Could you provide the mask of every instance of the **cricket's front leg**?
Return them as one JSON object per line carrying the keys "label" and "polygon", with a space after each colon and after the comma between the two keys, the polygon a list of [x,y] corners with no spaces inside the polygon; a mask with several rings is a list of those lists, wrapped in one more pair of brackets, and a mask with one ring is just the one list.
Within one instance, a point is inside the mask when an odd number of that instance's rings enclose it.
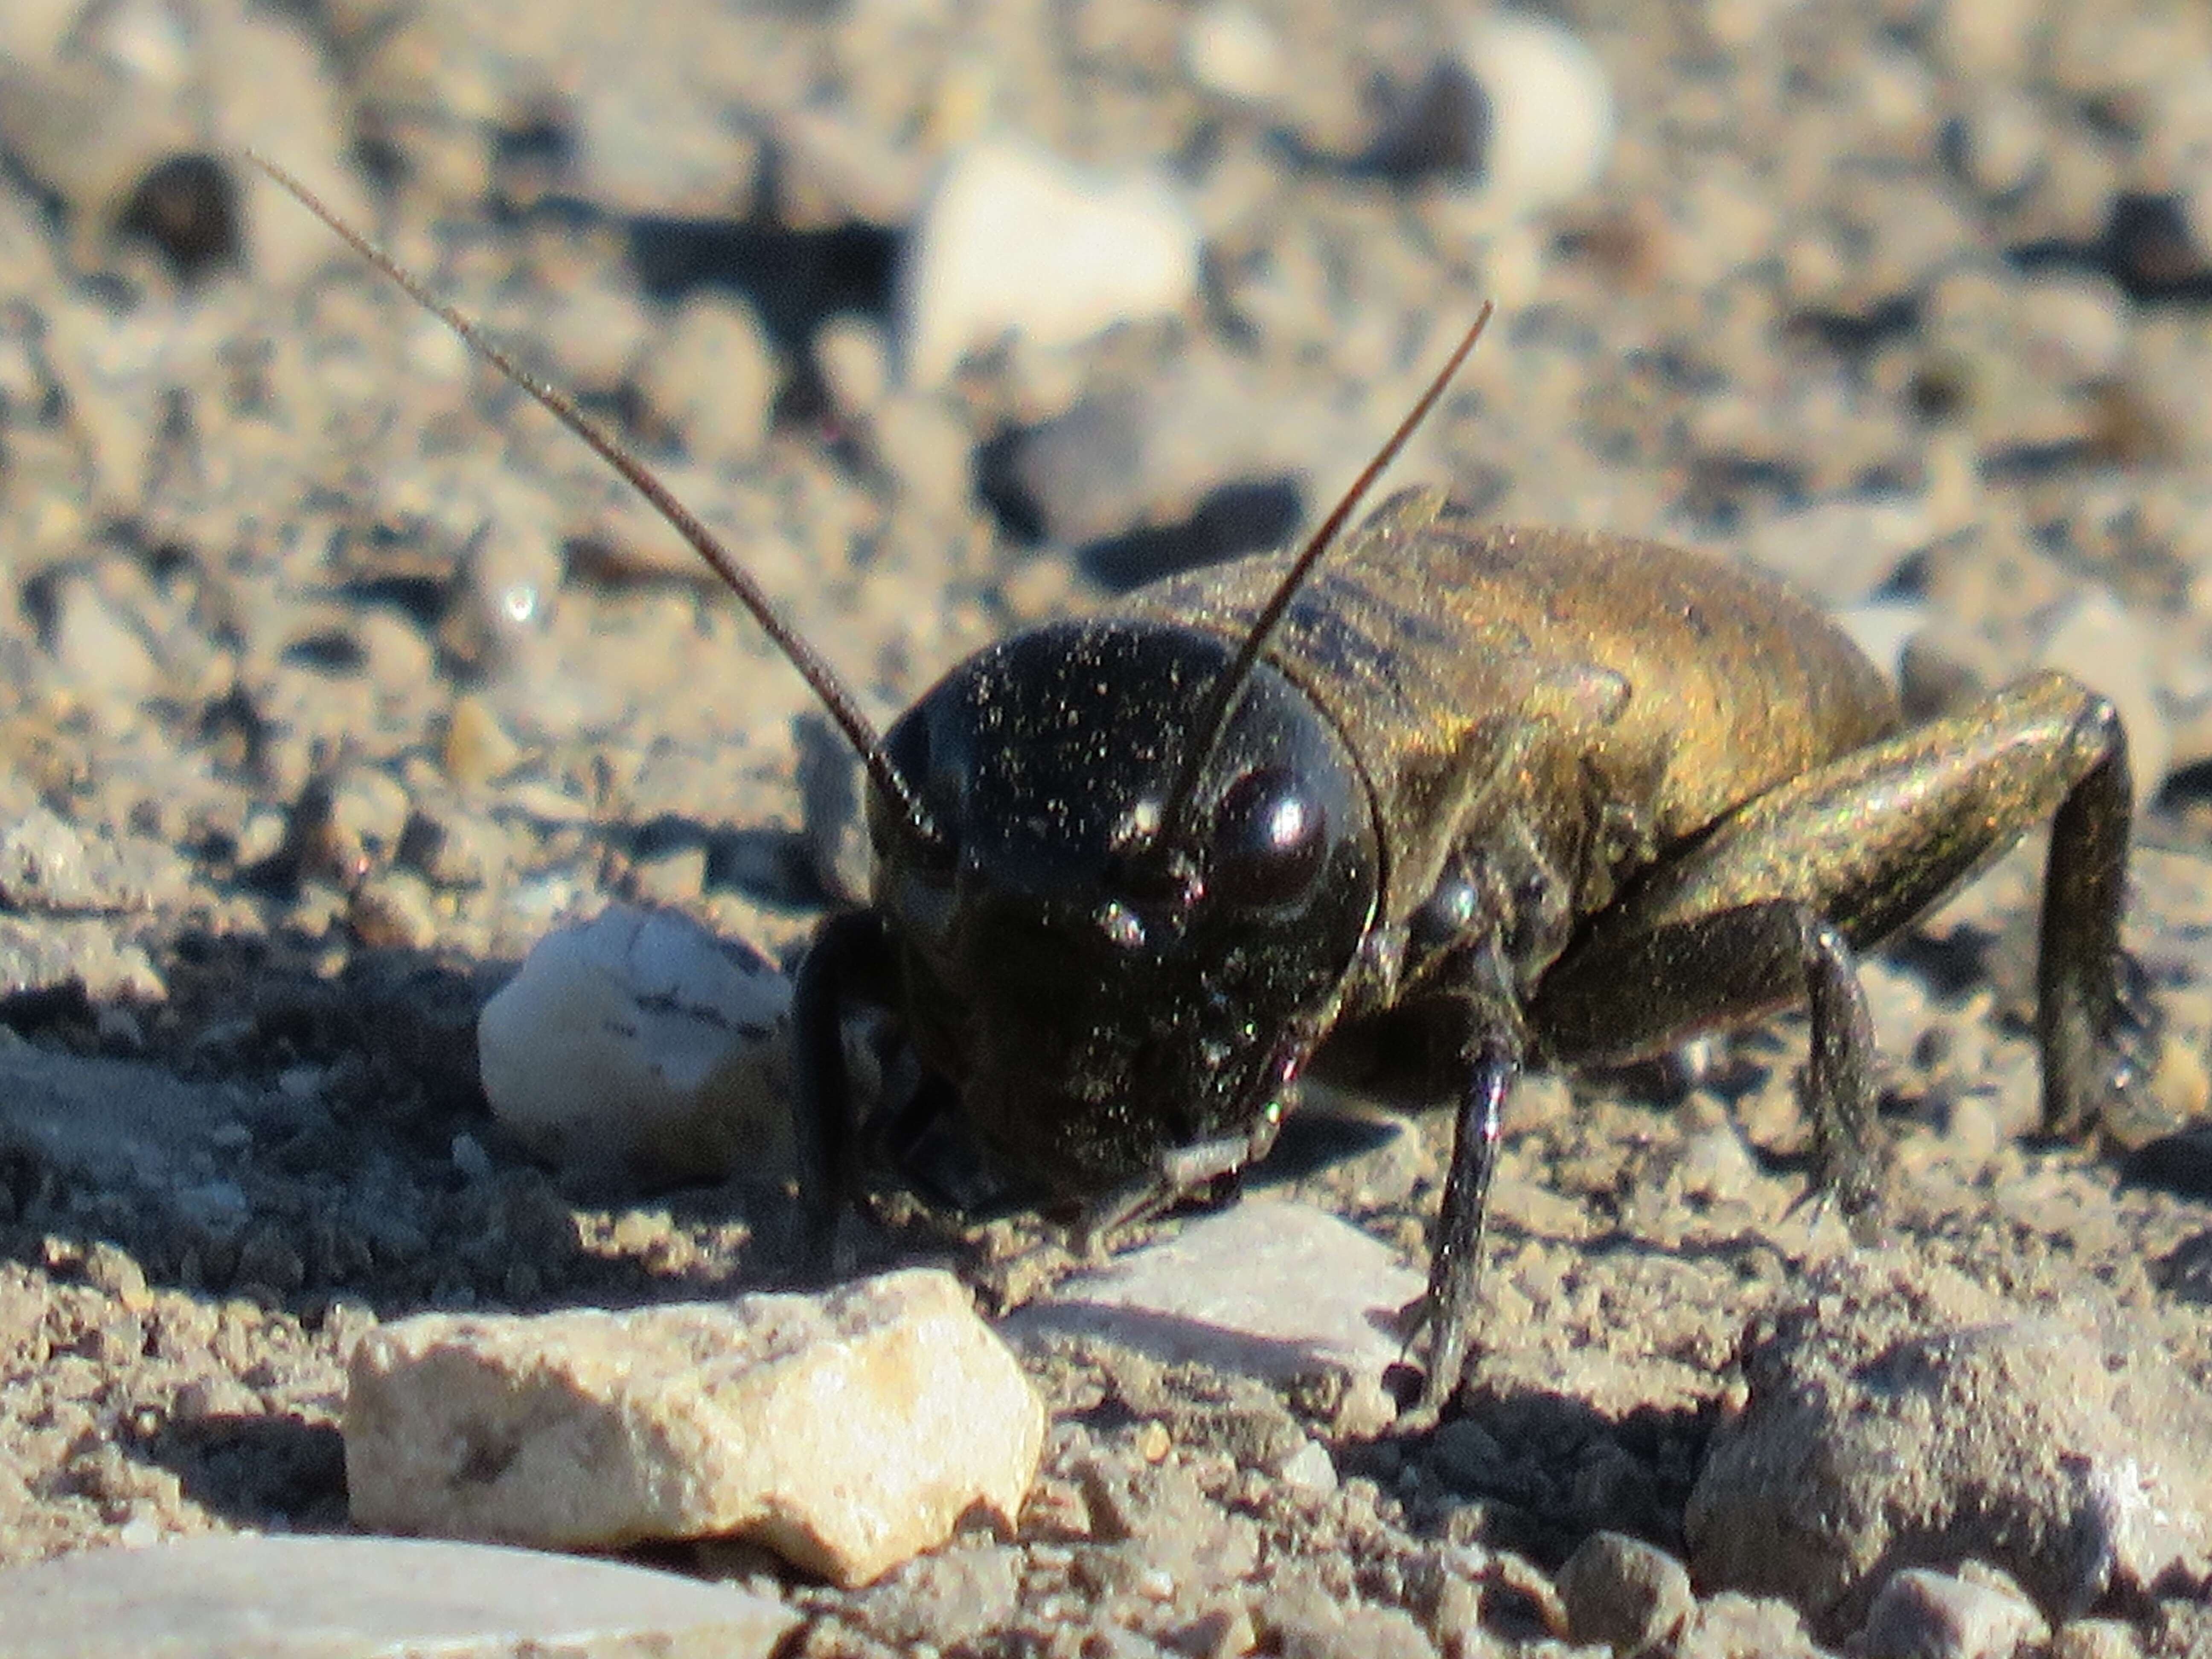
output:
{"label": "cricket's front leg", "polygon": [[[1491,1190],[1498,1163],[1504,1109],[1522,1067],[1527,1034],[1514,974],[1501,941],[1497,905],[1466,902],[1458,875],[1449,878],[1431,906],[1451,924],[1430,955],[1414,966],[1419,983],[1409,994],[1376,994],[1376,1009],[1340,1028],[1321,1058],[1329,1074],[1356,1087],[1380,1085],[1392,1096],[1454,1101],[1455,1121],[1450,1158],[1432,1240],[1427,1285],[1407,1329],[1408,1349],[1425,1337],[1427,1349],[1420,1393],[1398,1420],[1401,1432],[1432,1427],[1458,1388],[1472,1357]],[[1394,958],[1382,977],[1395,991],[1403,963]]]}
{"label": "cricket's front leg", "polygon": [[1419,1395],[1399,1421],[1401,1429],[1410,1433],[1434,1425],[1459,1386],[1473,1351],[1473,1328],[1479,1294],[1490,1192],[1498,1160],[1504,1108],[1522,1066],[1519,1040],[1505,1030],[1470,1024],[1464,1034],[1452,1153],[1431,1252],[1430,1274],[1419,1321],[1429,1334],[1429,1351]]}
{"label": "cricket's front leg", "polygon": [[792,1012],[793,1073],[793,1109],[808,1267],[836,1276],[849,1265],[836,1260],[837,1223],[843,1208],[859,1197],[859,1133],[842,1039],[845,1014],[862,1006],[889,1006],[895,972],[890,944],[880,915],[872,910],[859,909],[834,914],[821,922],[798,971]]}
{"label": "cricket's front leg", "polygon": [[1874,1053],[1852,955],[1907,925],[2045,818],[2053,822],[2042,921],[2039,1013],[2045,1123],[2056,1130],[2078,1130],[2135,1081],[2147,1030],[2129,991],[2132,972],[2119,944],[2131,805],[2124,736],[2110,703],[2066,676],[2044,672],[2005,688],[1971,711],[1922,726],[1837,760],[1745,805],[1682,853],[1662,859],[1545,977],[1528,1010],[1534,1042],[1559,1064],[1604,1063],[1658,1053],[1703,1033],[1809,1004],[1815,1048],[1805,1092],[1821,1148],[1822,1173],[1854,1204],[1871,1198]]}

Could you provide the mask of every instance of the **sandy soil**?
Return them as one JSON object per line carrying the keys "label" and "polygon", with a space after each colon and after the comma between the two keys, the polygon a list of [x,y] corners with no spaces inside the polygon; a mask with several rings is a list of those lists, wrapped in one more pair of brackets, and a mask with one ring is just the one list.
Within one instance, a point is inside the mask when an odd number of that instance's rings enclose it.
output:
{"label": "sandy soil", "polygon": [[[794,793],[795,677],[592,461],[262,183],[229,164],[154,165],[251,140],[326,183],[410,261],[648,452],[879,712],[896,710],[966,650],[1177,559],[1234,551],[1318,516],[1486,295],[1502,316],[1399,477],[1446,482],[1498,517],[1662,536],[1750,553],[1897,636],[1914,698],[2061,660],[2119,699],[2150,775],[2129,933],[2168,1021],[2157,1100],[2179,1117],[2203,1107],[2212,733],[2212,15],[2188,5],[1640,3],[1563,14],[1608,76],[1619,138],[1596,184],[1532,213],[1418,163],[1404,112],[1469,20],[1447,6],[1255,5],[1280,66],[1251,101],[1204,90],[1184,62],[1194,13],[1162,0],[771,6],[432,3],[169,11],[149,0],[83,25],[0,24],[13,172],[0,185],[0,539],[17,603],[0,614],[0,801],[20,830],[0,879],[12,1116],[0,1175],[0,1561],[205,1528],[343,1524],[335,1401],[344,1348],[368,1321],[427,1306],[521,1307],[712,1293],[784,1273],[792,1218],[774,1171],[672,1194],[588,1192],[533,1166],[489,1121],[474,1073],[473,1012],[552,919],[618,896],[672,905],[788,956],[823,906]],[[1315,1425],[1247,1385],[1091,1356],[1041,1377],[1061,1416],[1033,1522],[1014,1547],[976,1540],[860,1595],[774,1583],[817,1617],[806,1650],[1177,1650],[1420,1651],[1541,1638],[1546,1574],[1600,1527],[1680,1549],[1683,1505],[1747,1319],[1785,1294],[1810,1254],[1796,1024],[1721,1043],[1696,1083],[1536,1080],[1516,1102],[1499,1194],[1486,1355],[1458,1437],[1337,1443],[1328,1491],[1273,1480],[1267,1445]],[[2136,1154],[2034,1139],[2031,849],[1867,969],[1885,1054],[1893,1239],[2030,1303],[2093,1283],[2208,1380],[2206,1158],[2186,1136]],[[1186,191],[1206,249],[1200,301],[1081,349],[986,352],[936,392],[899,384],[897,255],[935,162],[979,133],[1010,131],[1115,174],[1162,167]],[[1425,1123],[1412,1153],[1310,1176],[1308,1189],[1420,1258],[1448,1126]],[[145,114],[74,144],[67,116],[121,84]],[[1468,1543],[1507,1552],[1482,1613],[1442,1552]],[[2186,1644],[2180,1606],[2137,1609],[2145,1642]],[[1019,1296],[1000,1237],[975,1253],[987,1292]],[[1501,98],[1495,130],[1548,131]]]}

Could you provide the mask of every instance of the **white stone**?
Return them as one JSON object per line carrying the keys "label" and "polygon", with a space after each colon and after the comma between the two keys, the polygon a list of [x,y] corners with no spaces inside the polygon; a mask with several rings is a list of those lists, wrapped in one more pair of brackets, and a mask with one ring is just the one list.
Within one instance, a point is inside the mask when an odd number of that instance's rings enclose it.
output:
{"label": "white stone", "polygon": [[1348,1384],[1348,1395],[1382,1412],[1382,1374],[1404,1352],[1398,1316],[1425,1291],[1426,1282],[1385,1244],[1334,1216],[1301,1203],[1259,1195],[1218,1212],[1194,1218],[1163,1243],[1127,1253],[1103,1268],[1072,1277],[1003,1322],[1009,1334],[1025,1340],[1063,1334],[1097,1335],[1174,1363],[1195,1361],[1279,1382],[1333,1373]]}
{"label": "white stone", "polygon": [[978,141],[949,161],[912,236],[899,279],[905,378],[916,387],[942,384],[967,353],[1015,334],[1033,346],[1059,349],[1091,337],[1119,322],[1177,313],[1195,301],[1200,275],[1200,230],[1187,204],[1168,181],[1147,172],[1112,178],[1086,173],[1028,144],[1003,139]]}
{"label": "white stone", "polygon": [[1011,1524],[1036,1471],[1046,1424],[1043,1406],[1009,1349],[974,1312],[963,1288],[942,1270],[914,1268],[817,1296],[753,1295],[726,1302],[509,1317],[423,1315],[370,1330],[353,1354],[344,1434],[351,1515],[361,1527],[570,1548],[612,1548],[650,1540],[738,1536],[850,1587],[941,1542],[978,1505]]}
{"label": "white stone", "polygon": [[517,976],[489,1001],[478,1019],[478,1050],[483,1084],[494,1115],[532,1149],[571,1166],[659,1177],[718,1177],[750,1170],[780,1170],[791,1155],[780,1026],[791,995],[788,978],[750,951],[721,940],[684,915],[615,905],[592,921],[551,932],[532,950]]}
{"label": "white stone", "polygon": [[1472,24],[1462,38],[1461,59],[1490,101],[1490,123],[1483,167],[1483,193],[1489,200],[1517,215],[1534,215],[1561,204],[1595,184],[1607,165],[1616,132],[1617,115],[1609,75],[1595,54],[1577,35],[1559,23],[1533,14],[1507,10],[1488,13]]}

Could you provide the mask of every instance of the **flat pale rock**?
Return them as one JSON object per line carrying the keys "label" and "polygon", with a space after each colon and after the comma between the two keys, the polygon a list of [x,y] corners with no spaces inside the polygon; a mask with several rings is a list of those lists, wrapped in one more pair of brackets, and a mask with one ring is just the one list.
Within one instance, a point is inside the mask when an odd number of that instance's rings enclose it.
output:
{"label": "flat pale rock", "polygon": [[572,1548],[609,1548],[652,1540],[740,1535],[847,1586],[862,1583],[945,1539],[976,1507],[1012,1522],[1042,1455],[1045,1411],[1017,1361],[949,1273],[921,1268],[886,1275],[821,1296],[768,1295],[611,1312],[583,1310],[533,1317],[424,1315],[372,1330],[353,1354],[344,1435],[352,1518],[364,1528]]}
{"label": "flat pale rock", "polygon": [[790,1609],[754,1594],[628,1565],[474,1544],[384,1539],[222,1536],[136,1550],[104,1550],[0,1571],[0,1648],[12,1659],[397,1659],[435,1653],[439,1659],[508,1659],[520,1652],[558,1653],[582,1659],[743,1659],[769,1654],[798,1619]]}
{"label": "flat pale rock", "polygon": [[1127,1253],[1101,1269],[1073,1276],[1002,1322],[1009,1335],[1022,1339],[1065,1334],[1097,1335],[1173,1363],[1194,1361],[1278,1382],[1334,1372],[1357,1390],[1381,1390],[1383,1370],[1401,1358],[1404,1345],[1396,1323],[1400,1310],[1423,1293],[1425,1282],[1383,1243],[1330,1214],[1296,1201],[1253,1196],[1221,1212],[1194,1218],[1163,1243]]}
{"label": "flat pale rock", "polygon": [[[224,1177],[235,1164],[235,1154],[222,1150],[222,1132],[240,1123],[254,1103],[246,1091],[225,1085],[189,1082],[153,1064],[52,1053],[5,1033],[0,1036],[0,1153],[27,1152],[40,1162],[101,1189],[132,1194],[133,1201],[158,1211],[180,1212],[204,1220],[194,1195]],[[0,990],[15,988],[4,968],[9,958],[9,923],[19,919],[0,917]]]}

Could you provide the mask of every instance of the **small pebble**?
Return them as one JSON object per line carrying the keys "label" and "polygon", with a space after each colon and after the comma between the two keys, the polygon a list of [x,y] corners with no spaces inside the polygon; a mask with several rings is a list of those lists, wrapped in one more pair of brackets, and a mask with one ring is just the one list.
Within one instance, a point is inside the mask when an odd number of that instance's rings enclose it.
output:
{"label": "small pebble", "polygon": [[450,1158],[456,1170],[472,1182],[488,1182],[495,1173],[495,1166],[480,1142],[472,1135],[463,1133],[453,1136],[450,1150]]}
{"label": "small pebble", "polygon": [[874,410],[890,392],[890,351],[882,327],[872,319],[853,315],[831,318],[817,333],[814,344],[816,362],[839,409],[861,412]]}
{"label": "small pebble", "polygon": [[553,360],[552,379],[574,395],[609,395],[627,383],[648,343],[659,337],[659,319],[648,313],[641,301],[635,284],[620,267],[574,272],[532,312],[532,330]]}
{"label": "small pebble", "polygon": [[1321,1493],[1336,1491],[1339,1483],[1337,1469],[1327,1447],[1318,1441],[1308,1438],[1295,1454],[1283,1462],[1276,1473],[1279,1479],[1294,1489]]}
{"label": "small pebble", "polygon": [[349,896],[345,921],[356,939],[369,949],[427,950],[439,936],[440,921],[429,889],[419,877],[397,870],[377,872],[361,884]]}
{"label": "small pebble", "polygon": [[2115,1619],[2087,1619],[2069,1622],[2057,1631],[2051,1642],[2049,1659],[2143,1659],[2144,1646],[2133,1626]]}
{"label": "small pebble", "polygon": [[1681,1188],[1686,1194],[1712,1200],[1744,1200],[1760,1174],[1756,1159],[1733,1121],[1723,1119],[1687,1135],[1683,1141],[1677,1167]]}
{"label": "small pebble", "polygon": [[504,730],[498,718],[483,699],[471,694],[456,697],[447,716],[439,753],[441,767],[454,783],[465,787],[491,782],[512,769],[521,757],[520,749]]}
{"label": "small pebble", "polygon": [[75,577],[58,583],[54,597],[54,621],[50,644],[58,665],[70,684],[83,693],[135,703],[154,694],[162,685],[161,668],[143,631],[85,578]]}
{"label": "small pebble", "polygon": [[2031,187],[2045,161],[2047,142],[2042,113],[2029,96],[2017,86],[2002,85],[1984,88],[1967,110],[1955,118],[1945,148],[1947,160],[1983,198],[1994,201],[2008,199]]}

